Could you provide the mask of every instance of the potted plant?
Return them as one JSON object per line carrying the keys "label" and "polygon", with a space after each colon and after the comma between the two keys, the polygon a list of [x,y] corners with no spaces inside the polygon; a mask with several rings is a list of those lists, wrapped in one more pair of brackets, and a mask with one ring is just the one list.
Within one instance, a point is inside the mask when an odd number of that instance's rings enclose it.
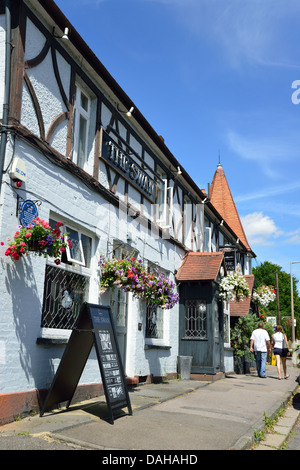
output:
{"label": "potted plant", "polygon": [[178,301],[179,297],[178,293],[174,291],[175,286],[173,282],[161,273],[160,274],[158,269],[151,273],[148,273],[141,260],[133,257],[129,257],[122,259],[115,259],[117,258],[107,259],[101,257],[99,264],[101,267],[101,274],[100,291],[102,292],[109,288],[120,287],[126,292],[131,292],[136,298],[144,300],[156,307],[160,307],[164,309],[171,309]]}
{"label": "potted plant", "polygon": [[264,308],[268,307],[268,305],[276,299],[276,292],[273,286],[269,286],[263,285],[254,290],[252,297],[252,301],[260,308]]}
{"label": "potted plant", "polygon": [[[18,226],[18,230],[14,233],[14,239],[9,245],[5,252],[5,255],[10,257],[16,261],[25,256],[30,252],[37,254],[44,257],[48,256],[56,258],[55,263],[59,265],[62,252],[64,252],[67,246],[71,247],[72,245],[71,241],[65,236],[68,234],[62,234],[60,228],[63,224],[58,221],[53,229],[47,222],[37,217],[27,226]],[[0,245],[5,245],[2,241]]]}
{"label": "potted plant", "polygon": [[248,285],[244,277],[240,273],[236,272],[233,272],[226,276],[223,277],[219,285],[219,297],[224,301],[235,301],[239,302],[245,298],[249,297],[250,293]]}
{"label": "potted plant", "polygon": [[256,315],[250,313],[244,317],[240,317],[235,325],[231,330],[231,345],[234,350],[234,360],[235,372],[241,374],[250,372],[250,363],[254,358],[253,354],[250,351],[250,338],[253,330],[257,328],[258,323],[258,319]]}

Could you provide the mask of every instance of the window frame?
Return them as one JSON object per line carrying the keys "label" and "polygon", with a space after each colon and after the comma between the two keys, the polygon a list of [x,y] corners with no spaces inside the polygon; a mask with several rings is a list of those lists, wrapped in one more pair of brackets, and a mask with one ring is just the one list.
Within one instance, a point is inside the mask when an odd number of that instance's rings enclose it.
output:
{"label": "window frame", "polygon": [[[91,97],[84,87],[80,83],[76,82],[75,87],[74,112],[73,135],[73,145],[72,160],[79,166],[84,169],[88,159],[88,142],[90,125],[91,117]],[[80,161],[81,157],[79,154],[80,136],[80,121],[81,117],[86,121],[85,138],[85,146],[82,159],[82,162]],[[81,94],[87,98],[87,111],[81,104]]]}
{"label": "window frame", "polygon": [[172,227],[173,201],[173,186],[168,186],[168,179],[166,173],[158,166],[156,171],[160,179],[157,183],[156,202],[156,208],[157,206],[156,215],[156,223],[164,229],[168,229]]}
{"label": "window frame", "polygon": [[[166,311],[159,307],[154,308],[156,317],[160,316],[162,323],[162,335],[160,338],[146,337],[147,316],[148,312],[150,315],[151,305],[145,304],[145,328],[144,333],[145,341],[145,345],[152,346],[168,346],[168,331],[167,326]],[[147,264],[147,269],[149,273],[155,270],[159,266],[149,261],[145,264]],[[167,271],[159,269],[163,274],[167,276]],[[149,312],[147,311],[149,307]]]}
{"label": "window frame", "polygon": [[[44,276],[46,273],[46,266],[50,266],[57,269],[73,274],[77,274],[88,278],[88,288],[86,294],[86,296],[90,302],[94,270],[93,261],[96,238],[94,235],[83,229],[75,226],[62,218],[56,214],[49,214],[49,223],[54,222],[54,224],[59,220],[64,224],[59,228],[63,234],[66,230],[66,227],[72,228],[73,230],[90,238],[91,242],[90,249],[90,259],[85,261],[88,266],[80,264],[76,261],[69,261],[67,257],[67,262],[61,261],[60,265],[56,265],[53,257],[47,256]],[[47,326],[41,326],[41,332],[40,336],[43,338],[56,340],[60,341],[68,338],[71,333],[70,329],[66,328],[59,328]],[[41,321],[42,323],[42,318],[45,313],[43,309],[44,307],[44,293],[43,295]]]}

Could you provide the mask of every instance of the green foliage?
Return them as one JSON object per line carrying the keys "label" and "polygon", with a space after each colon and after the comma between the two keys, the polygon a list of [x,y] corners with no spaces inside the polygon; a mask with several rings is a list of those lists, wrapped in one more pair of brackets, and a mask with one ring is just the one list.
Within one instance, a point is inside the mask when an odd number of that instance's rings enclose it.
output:
{"label": "green foliage", "polygon": [[[254,357],[250,351],[250,339],[253,331],[258,328],[258,324],[262,320],[254,314],[249,313],[246,317],[240,317],[236,324],[231,331],[231,340],[232,346],[234,350],[234,355],[239,358],[245,356],[249,358]],[[268,333],[270,337],[274,334],[274,329],[269,322],[264,323],[264,328]]]}
{"label": "green foliage", "polygon": [[234,355],[239,358],[244,356],[248,357],[252,357],[250,350],[250,338],[253,330],[257,328],[258,323],[258,319],[256,315],[250,313],[244,317],[240,317],[233,329],[231,331],[231,338],[232,346],[234,350]]}
{"label": "green foliage", "polygon": [[[271,285],[275,286],[276,282],[276,270],[278,273],[279,299],[280,321],[289,339],[291,336],[291,285],[290,274],[287,273],[279,266],[266,261],[259,266],[253,269],[252,271],[255,277],[255,286],[258,287],[264,284],[267,285]],[[297,287],[298,280],[293,277],[294,308],[294,314],[296,321],[296,336],[300,337],[300,299]],[[273,316],[277,317],[277,304],[276,301],[270,303],[268,307],[264,311],[265,316]]]}

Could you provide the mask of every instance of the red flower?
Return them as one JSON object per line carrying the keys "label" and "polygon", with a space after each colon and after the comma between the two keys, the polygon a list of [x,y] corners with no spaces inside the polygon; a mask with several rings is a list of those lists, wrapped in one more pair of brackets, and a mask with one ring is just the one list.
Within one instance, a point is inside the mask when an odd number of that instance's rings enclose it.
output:
{"label": "red flower", "polygon": [[60,263],[60,259],[55,259],[54,261],[56,265],[59,265]]}

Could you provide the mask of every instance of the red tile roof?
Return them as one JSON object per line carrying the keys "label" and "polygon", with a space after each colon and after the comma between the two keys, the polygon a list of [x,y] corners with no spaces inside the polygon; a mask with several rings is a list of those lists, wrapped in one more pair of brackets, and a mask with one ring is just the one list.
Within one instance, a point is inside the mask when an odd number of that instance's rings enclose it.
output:
{"label": "red tile roof", "polygon": [[248,285],[250,291],[250,295],[249,298],[243,299],[243,300],[239,302],[235,301],[234,302],[230,302],[230,316],[232,317],[243,316],[247,316],[249,312],[251,299],[251,296],[254,284],[254,275],[243,275]]}
{"label": "red tile roof", "polygon": [[248,251],[252,251],[248,243],[241,221],[232,196],[224,171],[220,163],[219,164],[213,178],[210,189],[210,194],[211,202],[219,213],[241,241]]}
{"label": "red tile roof", "polygon": [[215,281],[222,264],[225,268],[224,257],[223,252],[216,252],[212,253],[208,252],[188,252],[184,257],[181,265],[176,275],[176,280],[180,282],[181,281]]}

